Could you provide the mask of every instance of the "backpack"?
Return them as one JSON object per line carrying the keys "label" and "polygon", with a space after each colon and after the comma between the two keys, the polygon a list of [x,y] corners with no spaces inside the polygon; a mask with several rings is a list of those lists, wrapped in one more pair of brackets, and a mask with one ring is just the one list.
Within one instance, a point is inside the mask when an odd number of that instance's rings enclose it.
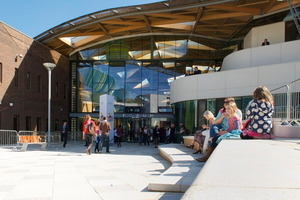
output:
{"label": "backpack", "polygon": [[93,137],[95,134],[93,123],[89,123],[88,125],[87,123],[87,128],[88,134],[92,135]]}

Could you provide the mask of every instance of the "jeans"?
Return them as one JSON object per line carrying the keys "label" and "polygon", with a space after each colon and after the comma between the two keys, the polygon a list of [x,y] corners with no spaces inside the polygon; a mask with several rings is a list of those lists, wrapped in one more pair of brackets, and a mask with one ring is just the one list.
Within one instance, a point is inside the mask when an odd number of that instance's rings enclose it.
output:
{"label": "jeans", "polygon": [[65,147],[67,143],[68,137],[68,133],[64,133],[63,136],[63,140],[64,144],[63,142],[63,147]]}
{"label": "jeans", "polygon": [[93,144],[93,136],[89,134],[85,134],[87,146],[87,150],[90,150]]}
{"label": "jeans", "polygon": [[100,151],[102,151],[102,147],[106,145],[106,152],[109,152],[109,135],[101,134],[101,142]]}
{"label": "jeans", "polygon": [[212,137],[213,138],[211,143],[210,144],[211,147],[214,148],[218,145],[216,142],[220,136],[218,133],[219,133],[219,131],[222,127],[222,125],[220,124],[213,124],[210,128],[209,137]]}
{"label": "jeans", "polygon": [[213,124],[212,126],[211,124],[209,135],[209,137],[214,137],[218,136],[219,131],[222,127],[221,124]]}

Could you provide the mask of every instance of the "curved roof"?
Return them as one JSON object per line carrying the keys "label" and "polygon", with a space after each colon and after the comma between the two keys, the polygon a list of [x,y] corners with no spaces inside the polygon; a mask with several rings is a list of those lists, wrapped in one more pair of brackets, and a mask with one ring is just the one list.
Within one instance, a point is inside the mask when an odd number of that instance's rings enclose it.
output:
{"label": "curved roof", "polygon": [[[149,4],[109,9],[85,15],[71,20],[54,27],[35,37],[34,39],[59,52],[64,55],[69,56],[79,51],[94,45],[117,39],[148,35],[177,35],[191,37],[197,37],[202,44],[210,48],[220,50],[229,48],[234,49],[243,39],[250,29],[250,26],[261,25],[259,19],[265,18],[263,23],[272,23],[283,20],[289,11],[289,6],[287,1],[273,0],[170,0]],[[299,6],[300,0],[293,0],[294,5]]]}

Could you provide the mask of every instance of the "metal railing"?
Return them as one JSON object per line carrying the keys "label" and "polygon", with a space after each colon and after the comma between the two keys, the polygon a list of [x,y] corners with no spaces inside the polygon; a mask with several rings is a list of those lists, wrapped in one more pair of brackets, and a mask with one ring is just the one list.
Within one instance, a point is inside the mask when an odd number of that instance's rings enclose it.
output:
{"label": "metal railing", "polygon": [[275,111],[273,117],[274,118],[280,118],[281,120],[285,120],[289,121],[294,120],[299,120],[300,118],[300,79],[297,79],[289,84],[279,87],[270,91],[273,95],[275,104],[274,107]]}
{"label": "metal railing", "polygon": [[[0,147],[9,148],[15,148],[19,147],[19,136],[41,136],[38,138],[42,139],[38,142],[45,142],[49,143],[47,135],[48,135],[48,133],[43,131],[26,131],[22,130],[18,132],[19,131],[13,130],[0,130]],[[81,141],[82,139],[82,132],[69,132],[68,135],[68,141]],[[60,142],[61,140],[61,136],[60,132],[51,132],[51,143]]]}
{"label": "metal railing", "polygon": [[6,148],[12,147],[16,147],[18,144],[18,132],[14,130],[0,130],[0,146],[3,147],[8,147]]}

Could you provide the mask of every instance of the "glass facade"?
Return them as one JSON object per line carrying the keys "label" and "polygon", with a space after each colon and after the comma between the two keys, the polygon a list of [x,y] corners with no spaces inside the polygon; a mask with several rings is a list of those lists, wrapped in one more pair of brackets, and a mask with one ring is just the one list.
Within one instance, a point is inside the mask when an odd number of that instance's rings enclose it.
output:
{"label": "glass facade", "polygon": [[[206,110],[210,110],[216,117],[218,113],[218,112],[223,106],[224,99],[220,99],[209,99],[197,100],[175,103],[174,105],[175,113],[176,113],[175,117],[175,121],[185,124],[186,127],[189,133],[191,134],[195,133],[196,130],[202,129],[202,125],[207,123],[208,122],[204,119],[203,114]],[[248,104],[252,99],[252,96],[248,96],[244,97],[234,97],[236,102],[237,106],[242,112],[245,115],[246,108]],[[245,119],[245,116],[242,117]]]}
{"label": "glass facade", "polygon": [[[124,124],[124,118],[139,118],[141,117],[145,119],[131,126],[136,126],[136,124],[143,124],[151,127],[157,124],[163,126],[169,125],[174,119],[174,112],[173,108],[170,104],[170,84],[174,80],[185,76],[186,70],[197,66],[204,73],[216,71],[216,64],[215,60],[207,58],[211,49],[199,43],[196,37],[186,39],[188,36],[142,36],[115,40],[95,45],[89,48],[79,51],[71,56],[71,75],[72,79],[71,104],[71,113],[99,113],[99,96],[106,94],[113,95],[115,100],[114,107],[115,117],[120,120],[117,124]],[[195,115],[185,118],[186,122],[195,119]],[[193,109],[197,109],[197,105],[186,103]],[[79,37],[73,39],[77,41],[85,38]],[[134,120],[125,120],[130,125]],[[200,59],[204,56],[206,59]],[[215,55],[210,55],[211,58]]]}
{"label": "glass facade", "polygon": [[115,113],[133,112],[134,113],[158,113],[160,109],[166,112],[171,112],[169,103],[170,83],[169,79],[172,78],[169,74],[159,73],[159,66],[152,66],[142,67],[143,62],[133,61],[135,62],[128,62],[124,61],[117,66],[112,66],[107,62],[98,61],[92,62],[80,62],[72,63],[72,67],[77,69],[71,70],[77,75],[73,75],[76,77],[74,85],[77,95],[73,95],[72,103],[77,104],[73,108],[72,112],[86,113],[91,112],[99,112],[99,96],[106,94],[114,95],[115,101]]}

